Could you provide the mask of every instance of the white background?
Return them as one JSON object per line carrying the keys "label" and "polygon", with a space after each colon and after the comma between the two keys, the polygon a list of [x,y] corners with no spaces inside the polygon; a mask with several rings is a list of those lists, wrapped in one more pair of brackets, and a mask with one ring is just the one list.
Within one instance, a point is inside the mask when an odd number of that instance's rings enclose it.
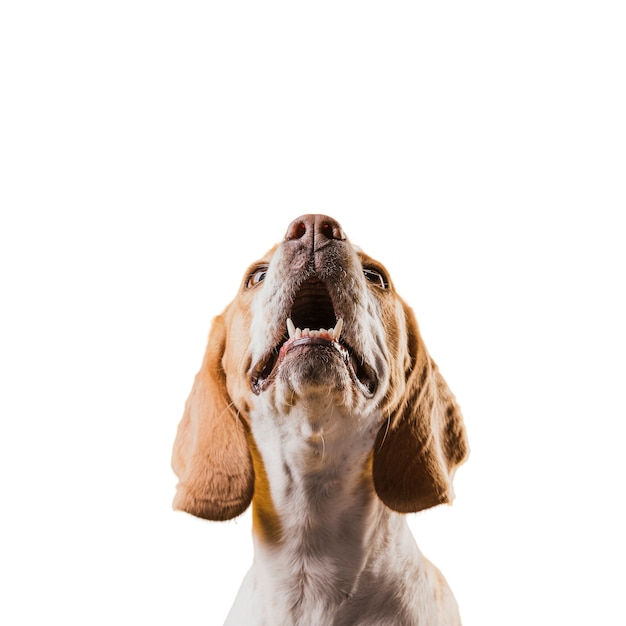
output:
{"label": "white background", "polygon": [[443,571],[457,596],[466,626],[585,624],[624,625],[624,502],[624,226],[626,158],[626,24],[617,2],[268,2],[8,2],[0,7],[0,270],[1,274],[0,621],[4,624],[221,624],[252,558],[249,514],[232,523],[212,524],[169,510],[175,483],[168,459],[183,404],[202,356],[211,319],[231,300],[246,267],[282,236],[290,220],[305,212],[323,212],[338,218],[352,240],[388,266],[398,289],[416,310],[424,338],[464,410],[473,455],[456,476],[456,504],[409,517],[420,547]]}

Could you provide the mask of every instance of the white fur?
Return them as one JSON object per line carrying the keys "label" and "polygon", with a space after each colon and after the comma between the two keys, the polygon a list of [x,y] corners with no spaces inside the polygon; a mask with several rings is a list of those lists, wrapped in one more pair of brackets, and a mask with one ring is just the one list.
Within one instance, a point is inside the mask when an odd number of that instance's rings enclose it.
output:
{"label": "white fur", "polygon": [[[291,410],[288,419],[263,419],[263,415],[253,416],[254,435],[264,459],[274,502],[288,540],[279,546],[269,546],[255,537],[255,562],[244,580],[226,623],[233,626],[252,625],[400,625],[453,626],[460,624],[456,603],[440,573],[420,552],[403,516],[390,510],[380,502],[371,486],[364,487],[360,474],[373,444],[376,430],[348,414],[343,413],[321,396],[304,410],[300,406]],[[285,466],[290,467],[290,475],[285,475]]]}

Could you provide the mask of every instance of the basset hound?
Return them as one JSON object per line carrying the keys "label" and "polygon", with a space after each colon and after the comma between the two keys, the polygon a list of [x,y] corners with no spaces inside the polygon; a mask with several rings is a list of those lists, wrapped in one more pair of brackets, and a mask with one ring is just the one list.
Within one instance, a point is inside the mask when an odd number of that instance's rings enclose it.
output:
{"label": "basset hound", "polygon": [[210,520],[228,520],[243,513],[252,502],[254,560],[225,623],[240,626],[403,625],[450,626],[461,624],[456,602],[442,574],[420,552],[403,515],[453,501],[452,475],[469,453],[465,430],[458,405],[423,343],[412,309],[399,297],[383,265],[350,243],[338,222],[324,215],[303,215],[290,224],[283,240],[247,269],[237,296],[212,323],[206,354],[186,404],[174,445],[172,466],[179,479],[173,508]]}

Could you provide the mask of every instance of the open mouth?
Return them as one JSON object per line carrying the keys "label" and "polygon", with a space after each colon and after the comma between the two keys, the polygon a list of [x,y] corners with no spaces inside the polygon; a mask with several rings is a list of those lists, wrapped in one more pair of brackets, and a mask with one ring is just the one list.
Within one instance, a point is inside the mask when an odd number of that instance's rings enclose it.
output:
{"label": "open mouth", "polygon": [[372,397],[376,388],[376,379],[373,371],[345,340],[342,332],[346,334],[342,317],[337,315],[330,295],[326,285],[323,281],[313,278],[302,283],[295,296],[289,316],[285,319],[286,331],[280,340],[272,349],[252,370],[251,385],[253,392],[258,395],[273,382],[278,366],[290,351],[301,346],[335,350],[342,359],[352,378],[358,385],[366,396]]}

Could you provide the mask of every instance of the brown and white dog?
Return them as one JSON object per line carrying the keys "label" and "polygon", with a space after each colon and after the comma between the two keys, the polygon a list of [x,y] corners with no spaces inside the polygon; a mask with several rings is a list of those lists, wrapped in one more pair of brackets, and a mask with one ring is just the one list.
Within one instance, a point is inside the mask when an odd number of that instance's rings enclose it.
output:
{"label": "brown and white dog", "polygon": [[226,520],[241,514],[252,502],[255,560],[241,587],[226,623],[237,625],[396,625],[449,626],[461,624],[456,602],[442,574],[420,553],[403,515],[453,500],[452,475],[469,453],[462,417],[454,398],[423,344],[412,310],[399,297],[383,266],[352,245],[335,219],[321,215],[303,215],[289,226],[284,240],[248,269],[235,299],[213,323],[204,359],[187,402],[174,445],[173,468],[179,479],[173,507],[209,520]]}

